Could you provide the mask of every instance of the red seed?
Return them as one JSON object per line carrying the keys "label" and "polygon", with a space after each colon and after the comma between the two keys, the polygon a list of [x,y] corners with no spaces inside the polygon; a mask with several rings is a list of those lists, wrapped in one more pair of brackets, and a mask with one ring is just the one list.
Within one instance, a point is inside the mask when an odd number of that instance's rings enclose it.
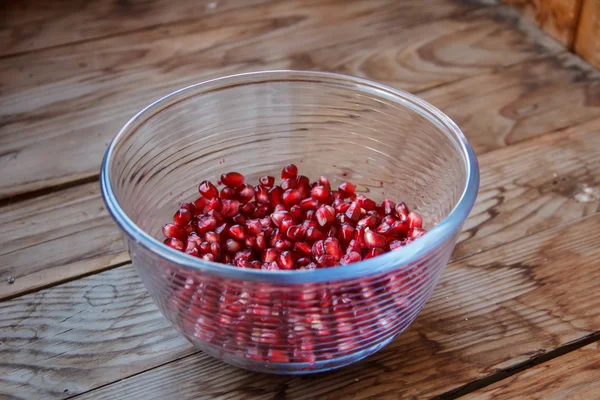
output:
{"label": "red seed", "polygon": [[220,243],[220,235],[217,233],[212,231],[208,231],[204,236],[204,240],[209,243]]}
{"label": "red seed", "polygon": [[232,221],[236,224],[241,225],[245,225],[246,221],[246,217],[240,214],[238,214],[233,217],[232,216]]}
{"label": "red seed", "polygon": [[383,199],[382,206],[383,210],[386,215],[392,215],[392,214],[395,210],[395,204],[392,200],[386,199],[384,201]]}
{"label": "red seed", "polygon": [[408,220],[400,221],[399,220],[394,222],[391,226],[391,230],[392,234],[397,236],[400,235],[404,235],[410,230],[410,226],[409,225]]}
{"label": "red seed", "polygon": [[212,216],[205,216],[207,217],[203,217],[197,222],[196,231],[199,235],[202,235],[207,232],[215,229],[217,225],[217,223],[216,219]]}
{"label": "red seed", "polygon": [[383,223],[378,226],[377,226],[375,230],[376,232],[385,236],[388,236],[392,234],[392,231],[391,226],[385,223]]}
{"label": "red seed", "polygon": [[295,205],[290,208],[290,213],[291,213],[294,220],[296,221],[300,221],[304,219],[304,212],[300,206],[299,205]]}
{"label": "red seed", "polygon": [[286,229],[286,236],[291,240],[297,241],[302,239],[303,238],[305,233],[306,233],[306,229],[304,226],[300,225],[293,225]]}
{"label": "red seed", "polygon": [[296,178],[298,174],[298,168],[293,164],[287,164],[283,169],[281,174],[281,178],[284,179],[296,179]]}
{"label": "red seed", "polygon": [[310,255],[312,252],[311,247],[305,242],[296,242],[294,245],[294,250],[304,254]]}
{"label": "red seed", "polygon": [[246,216],[249,216],[254,215],[255,212],[257,207],[256,208],[256,204],[254,202],[251,202],[244,204],[241,209],[241,213]]}
{"label": "red seed", "polygon": [[226,236],[228,232],[229,226],[227,223],[223,223],[215,228],[215,232],[220,235],[224,235]]}
{"label": "red seed", "polygon": [[246,228],[248,233],[252,235],[257,235],[262,232],[262,225],[259,219],[248,219],[246,222]]}
{"label": "red seed", "polygon": [[293,269],[294,265],[294,263],[292,255],[290,251],[284,251],[279,254],[278,260],[278,264],[281,269],[285,270],[289,270]]}
{"label": "red seed", "polygon": [[202,254],[210,252],[210,243],[204,241],[200,243],[199,248],[201,254],[202,252]]}
{"label": "red seed", "polygon": [[273,246],[276,250],[281,251],[291,249],[291,242],[290,242],[287,240],[277,240],[274,244]]}
{"label": "red seed", "polygon": [[300,207],[305,210],[315,210],[318,208],[319,204],[318,200],[317,200],[313,198],[304,198],[300,203]]}
{"label": "red seed", "polygon": [[397,202],[395,206],[396,216],[402,220],[403,220],[407,219],[409,212],[409,210],[407,206],[404,202]]}
{"label": "red seed", "polygon": [[238,214],[240,205],[239,201],[235,200],[224,200],[223,199],[222,204],[221,212],[224,217],[232,217],[237,214]]}
{"label": "red seed", "polygon": [[249,249],[254,249],[256,246],[256,236],[249,236],[247,235],[244,241],[245,247]]}
{"label": "red seed", "polygon": [[280,227],[283,220],[286,219],[292,219],[291,214],[287,211],[278,211],[271,214],[271,220],[275,226]]}
{"label": "red seed", "polygon": [[404,244],[402,241],[398,240],[394,240],[390,242],[389,246],[390,250],[395,250],[400,248],[404,246]]}
{"label": "red seed", "polygon": [[297,183],[295,188],[300,192],[302,198],[306,198],[310,192],[311,189],[310,182],[309,178],[305,176],[301,175],[297,177]]}
{"label": "red seed", "polygon": [[273,187],[273,186],[275,182],[275,178],[271,176],[263,176],[259,178],[259,182],[262,187],[269,189],[269,188]]}
{"label": "red seed", "polygon": [[261,269],[266,270],[278,270],[280,269],[277,263],[278,262],[272,261],[274,262],[264,263],[262,264]]}
{"label": "red seed", "polygon": [[256,186],[255,189],[255,194],[256,202],[260,204],[269,204],[270,200],[269,199],[268,189],[266,187],[260,186]]}
{"label": "red seed", "polygon": [[324,241],[322,240],[317,240],[313,245],[311,251],[312,251],[312,255],[315,257],[321,256],[325,254],[325,250]]}
{"label": "red seed", "polygon": [[224,185],[228,187],[235,188],[240,186],[244,184],[245,179],[243,175],[241,173],[235,172],[227,172],[229,173],[222,174],[221,177],[221,181]]}
{"label": "red seed", "polygon": [[316,210],[317,223],[318,222],[320,226],[324,226],[331,223],[335,220],[335,212],[334,208],[328,205],[325,205]]}
{"label": "red seed", "polygon": [[307,228],[307,230],[305,236],[306,239],[311,242],[313,241],[325,239],[325,235],[318,229],[312,226],[311,226]]}
{"label": "red seed", "polygon": [[354,184],[347,182],[343,182],[345,183],[340,184],[338,190],[340,194],[341,194],[343,198],[348,198],[354,196],[356,188]]}
{"label": "red seed", "polygon": [[240,243],[233,239],[228,239],[225,245],[225,249],[228,253],[233,254],[237,253],[238,252],[242,249],[242,245]]}
{"label": "red seed", "polygon": [[309,257],[301,257],[296,260],[295,265],[296,268],[299,268],[307,266],[311,261]]}
{"label": "red seed", "polygon": [[319,179],[319,183],[320,185],[325,187],[330,191],[331,191],[331,187],[329,179],[326,176],[322,175]]}
{"label": "red seed", "polygon": [[257,235],[256,238],[256,242],[255,246],[257,251],[264,251],[267,247],[267,242],[265,238],[264,234],[260,233],[262,234]]}
{"label": "red seed", "polygon": [[201,214],[208,203],[208,199],[204,198],[206,197],[201,196],[193,202],[191,204],[193,205],[194,211],[194,215],[196,216]]}
{"label": "red seed", "polygon": [[210,200],[204,210],[207,214],[209,211],[220,211],[222,207],[222,205],[221,200],[217,197],[215,197]]}
{"label": "red seed", "polygon": [[173,238],[178,239],[181,241],[185,240],[187,236],[185,230],[180,226],[170,223],[169,224],[165,224],[162,228],[162,232],[165,237],[169,239]]}
{"label": "red seed", "polygon": [[377,248],[373,248],[368,251],[364,258],[365,260],[368,259],[375,257],[384,253],[385,252],[382,248],[376,247]]}
{"label": "red seed", "polygon": [[361,252],[361,247],[360,243],[356,240],[354,240],[354,239],[350,241],[347,247],[346,254],[353,251],[359,253]]}
{"label": "red seed", "polygon": [[299,204],[301,200],[301,196],[299,192],[297,190],[293,189],[289,189],[284,192],[282,197],[283,203],[288,208],[294,205]]}
{"label": "red seed", "polygon": [[189,223],[193,217],[193,213],[191,209],[190,208],[186,208],[180,207],[178,211],[174,214],[173,220],[175,224],[181,226],[185,226],[189,224]]}
{"label": "red seed", "polygon": [[357,202],[352,202],[348,208],[345,213],[346,216],[351,219],[357,221],[360,219],[361,212],[361,208],[358,204]]}
{"label": "red seed", "polygon": [[338,237],[342,242],[346,243],[352,240],[354,236],[355,228],[349,224],[345,223],[347,224],[342,224],[338,232]]}
{"label": "red seed", "polygon": [[268,190],[269,202],[272,207],[278,206],[277,205],[281,204],[282,191],[280,187],[279,186],[275,186]]}
{"label": "red seed", "polygon": [[293,189],[295,188],[297,184],[297,180],[295,179],[284,179],[281,184],[280,186],[283,191],[285,191],[289,189]]}
{"label": "red seed", "polygon": [[367,227],[374,228],[377,226],[377,219],[374,215],[369,215],[365,217],[358,221],[357,225],[359,226],[363,226]]}
{"label": "red seed", "polygon": [[362,258],[359,252],[352,251],[342,257],[340,261],[340,265],[345,265],[360,261],[361,261]]}
{"label": "red seed", "polygon": [[225,187],[221,190],[220,197],[222,200],[229,199],[233,199],[236,197],[236,193],[235,189],[227,187]]}
{"label": "red seed", "polygon": [[183,251],[185,246],[183,241],[176,238],[166,238],[163,243],[172,248],[181,251]]}
{"label": "red seed", "polygon": [[412,239],[415,239],[423,236],[426,232],[425,230],[421,228],[415,227],[416,228],[412,228],[408,233],[408,237]]}
{"label": "red seed", "polygon": [[201,258],[206,261],[215,261],[215,259],[214,255],[210,253],[203,254]]}
{"label": "red seed", "polygon": [[366,210],[366,211],[375,210],[377,206],[377,204],[371,199],[370,199],[363,195],[359,195],[356,200],[360,207]]}
{"label": "red seed", "polygon": [[316,257],[316,261],[318,266],[321,267],[330,267],[335,266],[336,262],[335,258],[332,256],[326,254],[321,256]]}
{"label": "red seed", "polygon": [[243,227],[237,224],[232,226],[229,229],[229,236],[242,242],[245,238],[245,232]]}
{"label": "red seed", "polygon": [[384,236],[375,232],[367,227],[364,232],[364,239],[366,246],[370,249],[376,248],[381,248],[385,246],[386,240]]}
{"label": "red seed", "polygon": [[269,263],[277,260],[279,253],[276,249],[272,248],[269,248],[264,251],[262,255],[262,259],[263,263]]}
{"label": "red seed", "polygon": [[340,260],[343,254],[338,241],[336,238],[330,237],[324,241],[324,245],[325,253],[333,257],[335,257],[334,258],[336,262]]}
{"label": "red seed", "polygon": [[208,199],[212,199],[218,196],[219,194],[218,189],[209,181],[205,180],[200,183],[198,187],[198,189],[199,193],[204,197]]}
{"label": "red seed", "polygon": [[253,199],[255,195],[255,190],[253,186],[248,184],[244,184],[240,186],[235,190],[237,198],[243,203],[247,203]]}
{"label": "red seed", "polygon": [[408,215],[408,220],[410,228],[422,228],[422,218],[418,213],[414,212],[410,212]]}
{"label": "red seed", "polygon": [[220,244],[215,242],[216,243],[211,243],[210,248],[210,253],[213,254],[213,255],[218,262],[219,258],[220,260],[221,250]]}
{"label": "red seed", "polygon": [[315,186],[311,191],[311,197],[317,200],[322,203],[326,203],[329,199],[331,194],[329,188],[324,186]]}

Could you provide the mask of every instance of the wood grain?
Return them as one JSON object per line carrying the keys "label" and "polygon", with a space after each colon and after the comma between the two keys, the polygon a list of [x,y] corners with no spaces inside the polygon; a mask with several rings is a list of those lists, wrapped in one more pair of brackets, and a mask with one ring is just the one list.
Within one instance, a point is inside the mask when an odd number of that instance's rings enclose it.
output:
{"label": "wood grain", "polygon": [[[58,397],[67,389],[70,396],[133,375],[137,375],[91,392],[83,398],[274,398],[344,398],[405,397],[428,398],[527,361],[540,354],[600,331],[600,263],[600,215],[596,214],[488,251],[450,265],[430,301],[412,327],[384,350],[357,365],[314,377],[290,377],[256,374],[226,366],[193,349],[162,321],[130,265],[4,302],[0,306],[0,323],[3,335],[0,393],[20,398]],[[564,288],[577,288],[576,292]]]}
{"label": "wood grain", "polygon": [[465,397],[470,400],[500,400],[504,399],[508,400],[517,398],[555,400],[592,400],[600,398],[600,351],[599,342],[595,342],[586,346],[562,356],[531,368],[497,383],[479,390]]}
{"label": "wood grain", "polygon": [[[600,205],[600,118],[588,123],[485,154],[479,158],[481,170],[481,186],[477,203],[466,223],[452,258],[459,259],[571,221],[598,212]],[[118,230],[104,209],[97,184],[89,184],[0,209],[0,239],[6,244],[0,252],[0,299],[109,267],[127,260],[127,255],[123,250]],[[11,275],[17,279],[14,284],[8,284],[5,279]]]}
{"label": "wood grain", "polygon": [[[3,245],[0,249],[0,299],[99,270],[129,260],[129,256],[124,249],[120,233],[105,209],[97,183],[80,186],[4,207],[0,209],[0,241]],[[6,281],[10,275],[16,280],[11,285]]]}
{"label": "wood grain", "polygon": [[582,5],[576,39],[574,45],[575,52],[590,63],[600,69],[600,1],[596,0],[582,0]]}
{"label": "wood grain", "polygon": [[[96,175],[105,149],[109,141],[130,116],[153,100],[177,88],[206,79],[238,72],[279,68],[329,70],[352,73],[381,80],[398,87],[419,90],[544,55],[555,54],[559,49],[530,28],[518,23],[516,16],[500,8],[493,8],[486,14],[448,19],[440,22],[443,17],[474,8],[466,3],[443,0],[430,0],[425,4],[406,0],[398,2],[379,0],[371,2],[347,2],[343,8],[335,4],[312,7],[301,2],[258,6],[241,12],[233,11],[202,20],[202,24],[191,23],[153,29],[128,35],[38,52],[0,61],[0,165],[6,172],[0,181],[0,198]],[[595,114],[593,74],[587,79],[576,71],[563,70],[564,66],[551,60],[549,68],[559,68],[548,79],[532,78],[534,82],[542,80],[544,85],[552,85],[554,76],[561,80],[560,91],[582,100],[589,98],[590,105],[582,108],[578,116]],[[502,85],[502,79],[492,75],[487,77]],[[516,94],[528,95],[525,87]],[[585,81],[572,82],[577,75]],[[521,102],[524,107],[529,105],[525,97]],[[588,96],[582,95],[586,88],[591,92]],[[359,50],[355,43],[361,39]],[[574,120],[565,117],[567,124]]]}
{"label": "wood grain", "polygon": [[520,12],[553,37],[568,47],[571,47],[576,34],[577,28],[579,21],[579,8],[583,0],[502,0],[503,3],[510,5],[520,10]]}
{"label": "wood grain", "polygon": [[437,106],[455,121],[465,133],[479,154],[554,130],[564,128],[600,116],[600,72],[571,53],[523,62],[507,68],[499,72],[472,77],[420,93],[421,97]]}
{"label": "wood grain", "polygon": [[263,3],[269,0],[215,0],[181,1],[156,0],[146,1],[137,0],[103,1],[60,0],[49,2],[30,0],[14,1],[8,0],[0,3],[0,56],[4,56],[77,42],[86,41],[108,36],[114,36],[128,32],[166,24],[192,20],[229,10]]}

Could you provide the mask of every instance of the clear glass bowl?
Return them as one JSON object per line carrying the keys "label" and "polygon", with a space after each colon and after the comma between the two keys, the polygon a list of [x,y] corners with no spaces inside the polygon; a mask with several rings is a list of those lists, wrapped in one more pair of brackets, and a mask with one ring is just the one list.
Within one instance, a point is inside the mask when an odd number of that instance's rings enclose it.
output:
{"label": "clear glass bowl", "polygon": [[[463,223],[475,201],[479,183],[478,167],[474,152],[459,128],[437,109],[410,94],[359,78],[319,72],[269,71],[220,78],[181,89],[151,104],[127,123],[108,147],[101,171],[102,192],[107,207],[126,237],[131,259],[153,299],[167,319],[195,346],[223,361],[250,370],[286,374],[313,373],[343,366],[369,356],[390,342],[413,322],[432,292],[448,260]],[[253,183],[264,174],[279,176],[282,166],[290,162],[299,166],[300,173],[314,179],[326,174],[334,187],[347,180],[357,184],[357,189],[377,201],[387,198],[402,200],[422,214],[429,233],[411,244],[378,257],[345,266],[305,271],[268,271],[238,268],[204,261],[169,248],[162,243],[161,226],[170,220],[179,203],[198,198],[197,184],[206,178],[215,182],[223,171],[240,171]]]}

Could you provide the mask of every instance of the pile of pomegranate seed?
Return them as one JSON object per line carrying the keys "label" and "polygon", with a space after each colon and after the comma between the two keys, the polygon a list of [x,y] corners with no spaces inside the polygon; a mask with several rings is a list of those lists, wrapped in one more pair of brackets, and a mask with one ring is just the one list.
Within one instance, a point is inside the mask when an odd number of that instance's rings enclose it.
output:
{"label": "pile of pomegranate seed", "polygon": [[364,195],[355,193],[355,185],[346,181],[333,191],[327,177],[322,176],[312,184],[307,176],[298,175],[298,168],[291,163],[282,169],[280,185],[275,185],[275,178],[271,176],[260,177],[257,187],[246,183],[243,175],[237,172],[229,172],[222,175],[219,183],[225,186],[220,190],[209,181],[204,181],[197,187],[201,196],[193,202],[181,204],[171,223],[164,225],[162,231],[166,239],[164,243],[173,248],[202,259],[246,268],[274,270],[314,269],[348,264],[374,257],[401,247],[425,234],[421,216],[415,212],[410,212],[405,203],[385,199],[380,205]]}

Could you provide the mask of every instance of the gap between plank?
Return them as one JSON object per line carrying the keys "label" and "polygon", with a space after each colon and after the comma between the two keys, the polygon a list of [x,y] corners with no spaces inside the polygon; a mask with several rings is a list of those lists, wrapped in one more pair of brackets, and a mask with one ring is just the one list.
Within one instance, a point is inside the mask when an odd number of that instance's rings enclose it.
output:
{"label": "gap between plank", "polygon": [[462,386],[434,397],[435,400],[447,400],[456,399],[480,389],[496,383],[526,370],[530,368],[567,354],[578,349],[600,340],[600,330],[596,332],[550,351],[533,357],[528,360],[505,369],[502,369],[487,377],[473,381]]}

